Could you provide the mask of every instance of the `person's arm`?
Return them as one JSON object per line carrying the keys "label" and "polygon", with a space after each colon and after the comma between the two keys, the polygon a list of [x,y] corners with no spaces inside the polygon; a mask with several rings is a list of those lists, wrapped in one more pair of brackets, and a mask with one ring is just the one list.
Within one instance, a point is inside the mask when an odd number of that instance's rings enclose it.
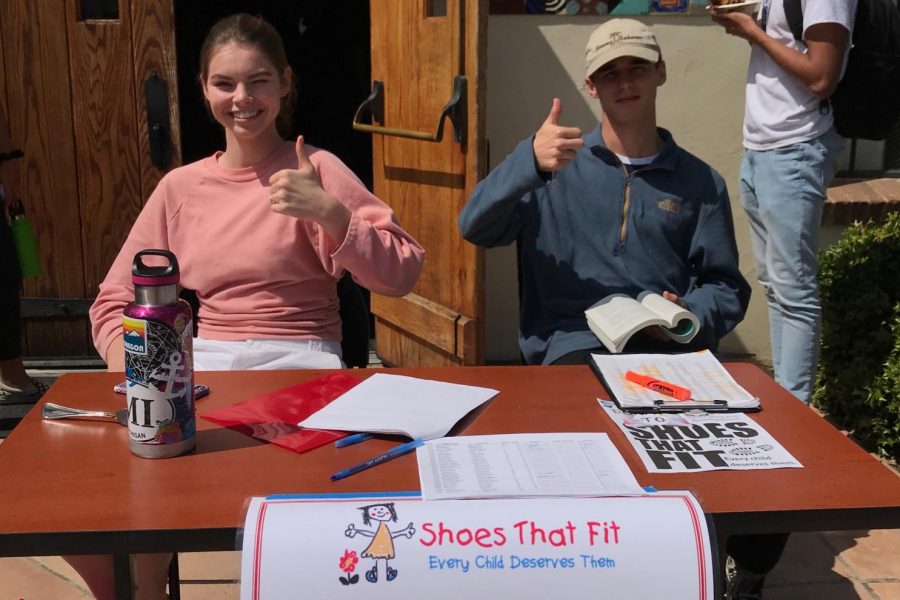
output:
{"label": "person's arm", "polygon": [[308,156],[324,194],[338,202],[338,208],[328,213],[336,213],[333,222],[315,220],[318,227],[316,249],[323,266],[332,276],[339,277],[345,269],[352,274],[355,281],[375,293],[392,296],[403,296],[412,289],[421,272],[425,252],[422,246],[400,226],[392,209],[371,193],[343,162],[329,152],[318,150]]}
{"label": "person's arm", "polygon": [[702,325],[696,342],[713,347],[742,320],[748,307],[751,289],[739,269],[738,253],[730,204],[724,181],[716,177],[715,201],[705,205],[692,240],[689,261],[691,272],[690,291],[681,298],[682,304],[698,316]]}
{"label": "person's arm", "polygon": [[0,104],[0,152],[7,152],[13,149],[7,116],[3,104]]}
{"label": "person's arm", "polygon": [[[21,159],[9,159],[0,164],[0,183],[3,187],[5,197],[11,201],[19,198],[20,165]],[[5,108],[0,103],[0,153],[5,153],[16,149],[12,140]]]}
{"label": "person's arm", "polygon": [[100,286],[98,294],[89,312],[94,344],[99,354],[107,363],[108,371],[124,371],[124,351],[122,329],[122,316],[124,307],[134,300],[134,290],[131,278],[131,268],[134,256],[138,251],[148,248],[168,249],[165,203],[165,179],[157,187],[138,217],[121,249]]}
{"label": "person's arm", "polygon": [[458,217],[458,227],[463,238],[475,245],[485,247],[505,246],[515,241],[519,234],[522,224],[516,210],[524,195],[546,183],[536,169],[532,147],[532,139],[528,138],[520,142],[511,153],[477,185]]}
{"label": "person's arm", "polygon": [[352,215],[349,209],[323,187],[313,164],[310,160],[305,147],[303,136],[298,136],[295,145],[298,162],[298,169],[284,169],[277,172],[270,177],[270,200],[273,211],[299,219],[309,220],[318,224],[334,241],[339,242],[346,237]]}
{"label": "person's arm", "polygon": [[849,31],[841,24],[832,22],[815,24],[807,28],[804,33],[804,42],[807,48],[806,54],[794,49],[774,39],[760,28],[752,16],[737,12],[725,12],[714,10],[712,19],[723,26],[728,33],[746,40],[751,44],[757,45],[765,52],[783,69],[806,87],[820,99],[826,99],[831,96],[840,79],[844,54],[849,43]]}
{"label": "person's arm", "polygon": [[465,239],[478,246],[491,247],[508,245],[518,237],[522,225],[516,210],[527,194],[547,184],[553,172],[561,170],[573,160],[577,152],[584,144],[580,129],[558,125],[562,107],[559,100],[555,98],[548,116],[534,135],[520,142],[510,154],[478,184],[458,218],[459,229]]}
{"label": "person's arm", "polygon": [[107,370],[111,372],[125,372],[124,334],[119,334],[112,339],[108,344],[105,358],[107,365]]}
{"label": "person's arm", "polygon": [[532,147],[532,138],[527,138],[519,143],[511,153],[481,181],[477,185],[458,217],[458,227],[463,238],[475,245],[488,248],[508,245],[517,239],[522,226],[521,220],[516,210],[526,194],[544,185],[545,181],[536,168]]}

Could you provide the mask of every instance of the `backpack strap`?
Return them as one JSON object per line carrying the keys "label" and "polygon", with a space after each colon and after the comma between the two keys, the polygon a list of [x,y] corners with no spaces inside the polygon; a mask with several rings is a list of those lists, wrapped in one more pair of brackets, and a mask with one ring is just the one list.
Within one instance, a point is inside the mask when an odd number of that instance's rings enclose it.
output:
{"label": "backpack strap", "polygon": [[802,41],[803,37],[803,23],[802,0],[783,0],[785,14],[789,28],[792,33],[795,40]]}

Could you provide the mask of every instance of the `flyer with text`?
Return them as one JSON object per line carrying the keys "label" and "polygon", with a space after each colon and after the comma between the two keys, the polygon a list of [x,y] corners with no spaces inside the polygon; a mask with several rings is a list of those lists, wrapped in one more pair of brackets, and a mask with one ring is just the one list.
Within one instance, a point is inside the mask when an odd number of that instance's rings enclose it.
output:
{"label": "flyer with text", "polygon": [[659,473],[790,468],[804,467],[773,437],[747,414],[737,412],[721,413],[693,413],[633,414],[622,411],[612,401],[597,399],[608,415],[624,433],[649,472]]}

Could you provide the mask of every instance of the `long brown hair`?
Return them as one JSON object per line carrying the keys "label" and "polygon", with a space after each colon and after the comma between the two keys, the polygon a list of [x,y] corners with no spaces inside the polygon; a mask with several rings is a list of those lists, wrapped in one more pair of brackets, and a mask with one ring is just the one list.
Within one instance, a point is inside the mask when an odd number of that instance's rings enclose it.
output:
{"label": "long brown hair", "polygon": [[[212,27],[206,37],[200,51],[200,85],[205,86],[208,76],[208,68],[212,55],[220,46],[230,43],[235,43],[252,47],[264,54],[277,70],[277,75],[280,79],[289,65],[281,36],[272,25],[259,16],[254,16],[244,13],[238,13],[223,18]],[[287,139],[291,136],[292,115],[296,99],[295,78],[291,70],[289,74],[290,79],[287,83],[288,92],[281,100],[280,110],[276,122],[279,133]]]}

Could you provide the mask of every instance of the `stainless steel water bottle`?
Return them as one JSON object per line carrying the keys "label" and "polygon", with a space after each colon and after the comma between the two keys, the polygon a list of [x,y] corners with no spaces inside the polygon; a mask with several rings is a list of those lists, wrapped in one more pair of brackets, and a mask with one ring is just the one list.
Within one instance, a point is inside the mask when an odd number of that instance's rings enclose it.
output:
{"label": "stainless steel water bottle", "polygon": [[[195,446],[195,421],[193,392],[192,313],[188,303],[178,298],[179,267],[175,255],[167,250],[148,249],[138,252],[133,259],[132,278],[135,290],[135,301],[126,306],[123,315],[126,378],[127,382],[128,424],[131,452],[146,458],[168,458],[191,451]],[[143,261],[147,257],[162,257],[166,264],[150,267]]]}

